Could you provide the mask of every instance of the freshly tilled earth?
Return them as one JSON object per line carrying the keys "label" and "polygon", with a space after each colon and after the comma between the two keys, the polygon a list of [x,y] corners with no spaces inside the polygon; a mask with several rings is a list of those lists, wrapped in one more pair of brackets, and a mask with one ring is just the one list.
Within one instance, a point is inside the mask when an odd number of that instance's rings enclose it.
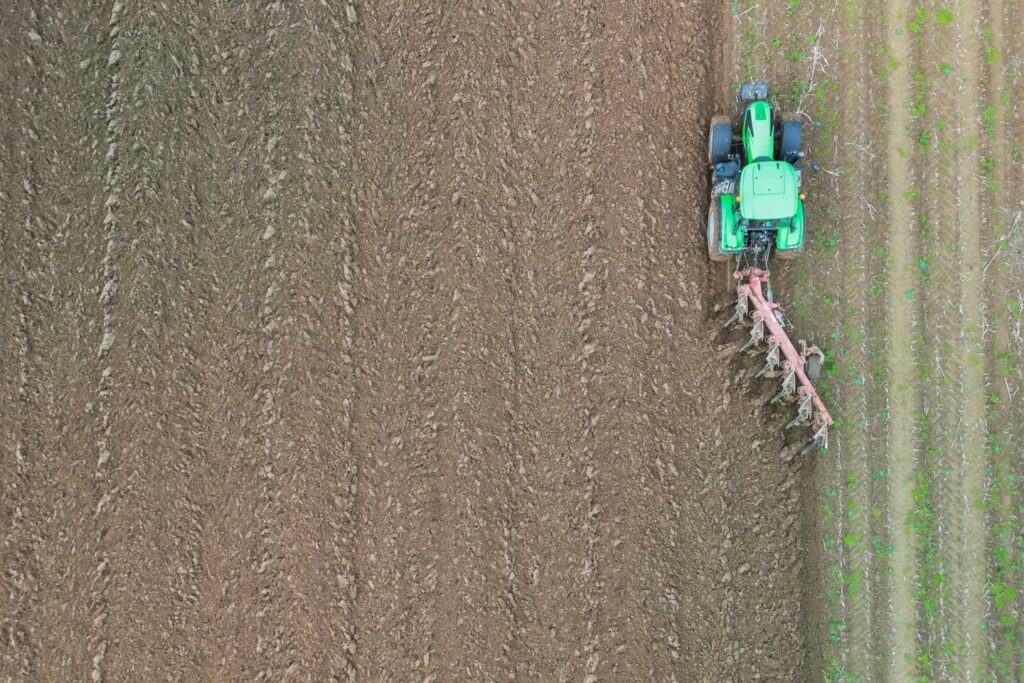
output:
{"label": "freshly tilled earth", "polygon": [[3,133],[0,142],[2,386],[2,676],[14,680],[619,680],[793,680],[806,669],[803,476],[777,431],[784,418],[761,413],[764,387],[748,383],[750,364],[732,359],[712,304],[725,278],[704,260],[705,127],[720,86],[717,3],[490,3],[446,10],[436,3],[117,2],[5,3],[0,34]]}

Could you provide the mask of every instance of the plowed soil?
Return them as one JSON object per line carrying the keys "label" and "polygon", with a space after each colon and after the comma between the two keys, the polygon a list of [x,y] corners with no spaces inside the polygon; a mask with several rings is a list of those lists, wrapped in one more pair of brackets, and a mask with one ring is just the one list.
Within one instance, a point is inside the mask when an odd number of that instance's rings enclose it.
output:
{"label": "plowed soil", "polygon": [[807,641],[806,478],[777,433],[786,417],[764,414],[748,363],[731,361],[715,304],[725,276],[706,262],[703,228],[707,201],[704,135],[723,82],[721,7],[717,2],[470,3],[458,10],[440,3],[60,2],[5,2],[0,23],[0,253],[2,569],[0,676],[12,680],[490,680],[595,681],[803,679],[820,666]]}

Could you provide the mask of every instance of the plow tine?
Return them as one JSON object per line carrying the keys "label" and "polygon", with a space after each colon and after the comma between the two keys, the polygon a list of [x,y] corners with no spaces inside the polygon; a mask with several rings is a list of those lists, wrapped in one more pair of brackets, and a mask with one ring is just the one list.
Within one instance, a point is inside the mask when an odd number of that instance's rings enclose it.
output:
{"label": "plow tine", "polygon": [[821,449],[828,449],[828,424],[821,413],[815,414],[815,422],[816,432],[814,438]]}
{"label": "plow tine", "polygon": [[752,335],[750,339],[742,346],[738,349],[737,353],[742,353],[746,351],[750,348],[756,345],[760,340]]}
{"label": "plow tine", "polygon": [[723,328],[728,328],[732,326],[736,322],[743,318],[743,314],[740,310],[736,310],[736,312],[724,323]]}
{"label": "plow tine", "polygon": [[769,338],[769,347],[767,352],[765,365],[753,375],[754,380],[760,378],[768,372],[773,372],[779,368],[779,345],[774,336]]}
{"label": "plow tine", "polygon": [[798,425],[810,423],[812,412],[812,401],[810,396],[801,389],[803,396],[798,407],[797,415],[787,424],[784,431],[788,431]]}
{"label": "plow tine", "polygon": [[783,398],[793,396],[795,389],[795,372],[792,368],[788,368],[782,380],[782,385],[779,391],[770,399],[770,403],[774,404]]}
{"label": "plow tine", "polygon": [[742,353],[750,348],[758,345],[764,338],[764,319],[757,314],[755,314],[754,323],[750,332],[750,338],[738,351],[738,353]]}
{"label": "plow tine", "polygon": [[[826,450],[828,446],[827,429],[827,425],[822,421],[813,436],[803,448],[799,454],[806,455],[818,449]],[[820,415],[816,417],[816,422],[821,420]]]}
{"label": "plow tine", "polygon": [[723,326],[725,328],[729,328],[735,323],[744,319],[749,309],[748,295],[746,291],[739,287],[738,296],[735,306],[735,312],[726,322]]}

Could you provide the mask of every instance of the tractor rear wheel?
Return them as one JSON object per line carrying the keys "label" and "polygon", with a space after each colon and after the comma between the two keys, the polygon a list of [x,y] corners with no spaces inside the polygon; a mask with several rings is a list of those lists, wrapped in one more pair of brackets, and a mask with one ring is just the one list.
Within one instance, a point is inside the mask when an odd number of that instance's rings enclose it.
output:
{"label": "tractor rear wheel", "polygon": [[801,250],[797,249],[791,250],[774,250],[775,257],[781,260],[793,260],[799,255]]}
{"label": "tractor rear wheel", "polygon": [[708,146],[708,164],[717,164],[727,161],[731,152],[733,137],[731,120],[729,116],[721,115],[712,118],[710,126]]}
{"label": "tractor rear wheel", "polygon": [[724,262],[728,260],[729,255],[722,252],[720,248],[722,231],[721,200],[717,195],[711,198],[708,214],[707,237],[708,258],[713,262]]}

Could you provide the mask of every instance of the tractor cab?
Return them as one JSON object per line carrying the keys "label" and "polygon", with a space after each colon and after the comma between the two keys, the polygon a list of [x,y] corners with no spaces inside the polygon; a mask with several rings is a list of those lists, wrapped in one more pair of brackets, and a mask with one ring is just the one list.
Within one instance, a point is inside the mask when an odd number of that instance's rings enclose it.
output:
{"label": "tractor cab", "polygon": [[746,84],[740,91],[741,106],[748,99],[742,109],[739,136],[733,135],[733,122],[726,116],[714,117],[709,138],[709,160],[712,172],[712,196],[708,222],[708,251],[712,260],[722,261],[748,250],[766,254],[772,251],[783,258],[791,258],[802,250],[804,238],[803,203],[800,191],[801,173],[795,166],[805,155],[800,151],[801,123],[794,115],[776,118],[764,84]]}

